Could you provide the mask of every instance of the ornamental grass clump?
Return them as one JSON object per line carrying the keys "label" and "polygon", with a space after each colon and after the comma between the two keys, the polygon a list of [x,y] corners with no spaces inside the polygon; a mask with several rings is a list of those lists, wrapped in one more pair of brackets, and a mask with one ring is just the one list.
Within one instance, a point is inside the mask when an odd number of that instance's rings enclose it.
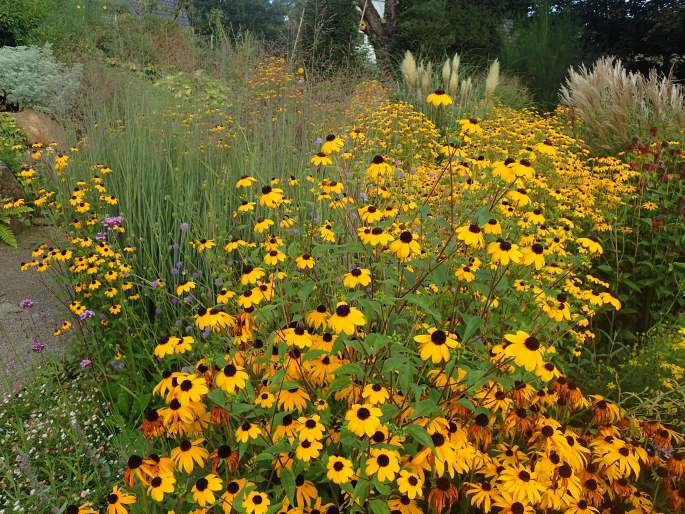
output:
{"label": "ornamental grass clump", "polygon": [[653,69],[647,77],[641,73],[627,71],[619,59],[608,57],[601,57],[590,69],[583,65],[579,69],[569,68],[567,79],[560,92],[561,102],[572,109],[572,114],[579,118],[583,135],[593,147],[600,148],[604,151],[622,148],[631,143],[630,138],[637,136],[648,136],[650,130],[655,129],[666,135],[678,134],[685,124],[685,90],[682,85],[675,83],[671,76],[661,76]]}
{"label": "ornamental grass clump", "polygon": [[[136,336],[136,345],[151,354],[136,365],[155,382],[139,395],[149,402],[137,429],[144,440],[132,448],[120,481],[106,498],[67,504],[68,513],[339,513],[556,512],[571,513],[676,511],[680,506],[685,469],[680,435],[661,423],[629,417],[619,406],[564,377],[564,366],[594,338],[593,321],[601,313],[622,308],[619,301],[592,269],[604,249],[597,239],[617,222],[611,207],[635,191],[632,169],[615,158],[590,159],[586,148],[566,133],[560,118],[497,107],[489,118],[452,119],[445,133],[408,103],[385,101],[320,137],[302,169],[254,168],[230,177],[230,195],[222,196],[226,225],[203,223],[201,209],[163,241],[173,259],[183,254],[166,280],[149,274],[155,267],[133,266],[131,254],[155,243],[140,237],[143,222],[128,219],[125,198],[136,199],[115,167],[94,163],[86,175],[72,176],[75,162],[88,157],[87,144],[67,162],[50,149],[35,159],[42,170],[53,169],[68,193],[47,189],[47,173],[36,174],[37,199],[69,221],[70,241],[61,248],[38,247],[25,269],[62,269],[74,284],[73,320],[87,324],[100,341],[128,332],[127,319],[145,303],[168,313]],[[299,105],[281,101],[302,91],[286,80],[252,106],[253,124],[265,115],[275,125],[268,103],[280,104],[282,113]],[[197,127],[179,115],[179,131],[197,135]],[[208,205],[225,192],[203,189]],[[227,142],[209,138],[201,151]]]}
{"label": "ornamental grass clump", "polygon": [[492,107],[500,74],[499,62],[496,58],[490,65],[485,75],[481,76],[463,64],[460,56],[457,52],[452,59],[447,59],[441,67],[429,61],[417,63],[411,51],[406,51],[400,66],[403,83],[402,91],[404,99],[413,103],[421,110],[437,120],[438,124],[442,124],[441,108],[447,110],[451,116],[457,116],[482,114]]}

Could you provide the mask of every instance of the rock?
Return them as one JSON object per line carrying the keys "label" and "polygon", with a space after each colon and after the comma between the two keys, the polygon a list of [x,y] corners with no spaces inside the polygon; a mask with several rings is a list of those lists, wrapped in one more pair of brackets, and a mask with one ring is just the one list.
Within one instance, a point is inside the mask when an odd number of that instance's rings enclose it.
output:
{"label": "rock", "polygon": [[47,145],[53,142],[59,142],[63,141],[63,132],[59,124],[48,115],[29,109],[14,113],[7,113],[14,119],[17,126],[20,129],[26,134],[28,143],[32,145],[39,143]]}
{"label": "rock", "polygon": [[8,198],[15,199],[24,197],[24,193],[23,188],[9,168],[0,160],[0,198]]}

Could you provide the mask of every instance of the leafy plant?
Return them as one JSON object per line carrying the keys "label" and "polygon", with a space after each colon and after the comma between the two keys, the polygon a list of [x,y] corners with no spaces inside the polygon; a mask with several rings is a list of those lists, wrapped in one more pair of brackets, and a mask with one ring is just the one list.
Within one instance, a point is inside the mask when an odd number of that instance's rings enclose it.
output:
{"label": "leafy plant", "polygon": [[17,109],[31,107],[56,115],[63,114],[71,107],[79,87],[81,69],[80,65],[71,67],[57,62],[49,44],[44,47],[0,47],[0,95],[6,104]]}
{"label": "leafy plant", "polygon": [[22,200],[18,200],[13,202],[7,202],[1,205],[0,206],[0,242],[10,246],[16,248],[17,244],[16,238],[10,226],[11,220],[18,218],[27,213],[32,212],[32,208],[26,205],[24,205]]}
{"label": "leafy plant", "polygon": [[624,339],[635,339],[635,334],[646,333],[654,325],[671,320],[685,309],[685,155],[681,141],[660,141],[655,138],[637,145],[622,156],[632,167],[632,187],[629,194],[617,197],[615,203],[615,222],[609,229],[598,235],[604,249],[603,262],[598,268],[599,276],[610,284],[623,304],[621,311],[612,314],[599,325],[606,331],[619,334]]}
{"label": "leafy plant", "polygon": [[564,79],[568,67],[576,64],[582,59],[582,28],[569,14],[553,12],[548,1],[537,1],[534,14],[517,20],[509,30],[502,30],[502,45],[500,53],[504,70],[520,76],[532,93],[536,101],[545,109],[551,109],[557,104],[559,88]]}

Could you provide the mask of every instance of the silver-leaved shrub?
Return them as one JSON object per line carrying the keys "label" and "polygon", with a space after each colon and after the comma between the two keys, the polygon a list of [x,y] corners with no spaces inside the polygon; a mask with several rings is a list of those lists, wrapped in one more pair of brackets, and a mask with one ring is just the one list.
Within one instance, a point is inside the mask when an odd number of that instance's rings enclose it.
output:
{"label": "silver-leaved shrub", "polygon": [[69,66],[57,61],[50,46],[41,47],[25,46],[11,47],[7,46],[0,48],[0,97],[4,97],[4,102],[22,109],[27,108],[32,108],[55,115],[61,115],[68,111],[76,97],[80,82],[81,72],[81,65]]}

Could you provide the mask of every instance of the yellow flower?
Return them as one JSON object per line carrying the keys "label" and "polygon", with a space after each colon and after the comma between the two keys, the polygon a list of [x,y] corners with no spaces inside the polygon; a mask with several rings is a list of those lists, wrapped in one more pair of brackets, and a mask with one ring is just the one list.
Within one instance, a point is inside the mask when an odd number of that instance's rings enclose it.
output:
{"label": "yellow flower", "polygon": [[368,286],[371,282],[371,274],[369,269],[361,268],[353,268],[350,272],[345,274],[343,278],[343,286],[349,289],[352,289],[360,285],[364,287]]}
{"label": "yellow flower", "polygon": [[297,257],[296,260],[296,265],[298,269],[303,270],[309,269],[313,269],[315,263],[315,259],[309,254],[304,254]]}
{"label": "yellow flower", "polygon": [[421,249],[415,235],[408,231],[402,231],[399,238],[394,240],[389,246],[388,250],[396,255],[399,259],[404,260],[408,259],[412,255],[417,255],[421,253]]}
{"label": "yellow flower", "polygon": [[448,361],[450,358],[450,349],[458,348],[460,345],[455,335],[433,327],[428,330],[428,334],[417,335],[413,338],[420,346],[420,353],[421,359],[425,361],[430,360],[435,364]]}
{"label": "yellow flower", "polygon": [[213,504],[215,500],[214,492],[218,491],[222,489],[222,481],[216,474],[210,473],[203,477],[198,479],[192,488],[192,494],[195,502],[202,507]]}
{"label": "yellow flower", "polygon": [[216,383],[219,388],[230,394],[234,394],[237,390],[241,390],[245,388],[249,377],[242,367],[229,363],[216,375]]}
{"label": "yellow flower", "polygon": [[499,241],[491,243],[487,246],[487,250],[491,257],[493,263],[503,265],[507,265],[511,262],[516,263],[520,262],[522,258],[522,254],[519,250],[517,245],[500,239]]}
{"label": "yellow flower", "polygon": [[192,281],[185,281],[177,286],[176,291],[177,296],[180,296],[193,290],[196,286],[196,284]]}
{"label": "yellow flower", "polygon": [[205,440],[201,439],[197,439],[192,441],[187,440],[183,440],[179,446],[171,450],[171,458],[179,469],[181,469],[188,474],[192,473],[192,472],[196,463],[200,467],[204,467],[204,464],[209,455],[208,451],[200,446],[199,445]]}
{"label": "yellow flower", "polygon": [[473,223],[467,226],[463,226],[457,229],[457,238],[462,241],[468,246],[475,248],[483,248],[484,244],[484,240],[482,232],[480,227],[476,224]]}
{"label": "yellow flower", "polygon": [[371,437],[381,426],[380,418],[382,415],[382,410],[370,404],[354,404],[351,409],[347,411],[345,418],[348,422],[347,428],[353,433],[360,437],[365,435]]}
{"label": "yellow flower", "polygon": [[404,470],[400,471],[400,476],[397,480],[397,483],[399,491],[410,499],[421,498],[423,495],[423,479],[417,474]]}
{"label": "yellow flower", "polygon": [[343,457],[333,456],[329,456],[327,463],[327,478],[337,485],[349,483],[354,475],[354,472],[352,462]]}
{"label": "yellow flower", "polygon": [[235,188],[236,186],[236,189],[249,187],[255,183],[256,179],[250,176],[245,175],[240,178],[236,183]]}
{"label": "yellow flower", "polygon": [[528,371],[533,371],[544,366],[543,354],[545,350],[536,337],[531,336],[527,332],[519,330],[514,334],[506,334],[505,339],[511,343],[504,348],[504,355],[513,358],[515,363]]}
{"label": "yellow flower", "polygon": [[148,484],[147,493],[153,500],[159,502],[163,501],[165,493],[173,493],[175,488],[174,486],[176,481],[173,474],[167,473],[163,473],[154,476],[150,479]]}
{"label": "yellow flower", "polygon": [[243,500],[243,507],[248,514],[266,514],[269,508],[270,501],[266,494],[255,491],[251,491]]}
{"label": "yellow flower", "polygon": [[438,89],[432,93],[427,96],[426,101],[430,104],[436,107],[444,106],[448,106],[453,103],[452,98],[443,90]]}
{"label": "yellow flower", "polygon": [[128,514],[125,505],[130,505],[136,503],[136,496],[125,493],[121,488],[115,486],[107,497],[107,514]]}
{"label": "yellow flower", "polygon": [[366,320],[363,313],[357,309],[349,306],[346,302],[339,302],[336,307],[334,314],[329,317],[328,322],[329,327],[337,334],[343,332],[348,335],[353,335],[357,326],[363,326],[366,322]]}
{"label": "yellow flower", "polygon": [[399,456],[398,452],[390,450],[371,448],[370,455],[366,462],[366,475],[369,477],[376,475],[379,481],[393,481],[397,473],[400,471]]}
{"label": "yellow flower", "polygon": [[329,155],[340,151],[344,145],[344,142],[342,138],[333,134],[329,134],[325,139],[321,147],[321,153]]}
{"label": "yellow flower", "polygon": [[311,163],[315,166],[319,167],[320,166],[328,166],[333,164],[332,160],[326,153],[320,152],[311,157]]}

